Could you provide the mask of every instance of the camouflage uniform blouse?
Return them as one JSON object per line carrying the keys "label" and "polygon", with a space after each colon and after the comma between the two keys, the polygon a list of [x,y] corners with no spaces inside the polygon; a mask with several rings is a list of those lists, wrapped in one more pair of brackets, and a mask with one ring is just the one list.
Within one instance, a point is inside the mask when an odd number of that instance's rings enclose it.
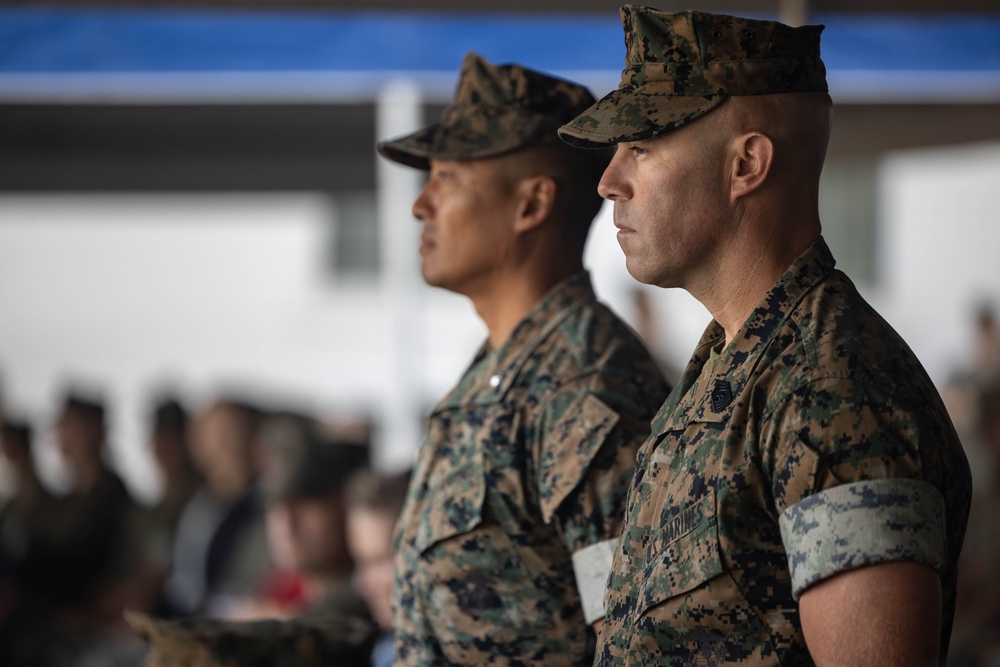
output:
{"label": "camouflage uniform blouse", "polygon": [[496,665],[576,665],[592,663],[595,639],[589,623],[603,616],[602,598],[638,447],[649,434],[649,423],[668,390],[647,350],[619,319],[595,299],[587,273],[578,274],[552,289],[498,351],[484,346],[458,384],[433,412],[398,529],[394,597],[397,665],[483,664]]}
{"label": "camouflage uniform blouse", "polygon": [[798,616],[797,600],[807,586],[841,571],[889,561],[907,560],[930,564],[941,574],[944,600],[942,650],[946,650],[954,608],[956,564],[965,528],[971,488],[967,462],[939,396],[914,355],[887,323],[862,299],[849,279],[838,271],[822,237],[795,262],[723,350],[725,333],[715,321],[709,326],[676,388],[653,422],[651,435],[640,451],[621,540],[614,555],[597,663],[603,665],[811,665]]}

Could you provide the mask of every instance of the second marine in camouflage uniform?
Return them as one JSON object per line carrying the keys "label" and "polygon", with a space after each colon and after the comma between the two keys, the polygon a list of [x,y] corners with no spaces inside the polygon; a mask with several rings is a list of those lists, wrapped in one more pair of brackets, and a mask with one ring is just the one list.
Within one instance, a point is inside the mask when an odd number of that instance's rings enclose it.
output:
{"label": "second marine in camouflage uniform", "polygon": [[[517,236],[512,249],[498,250],[485,263],[489,277],[510,270],[505,258],[525,253],[535,259],[498,282],[488,280],[501,302],[513,303],[527,275],[551,275],[550,266],[568,266],[559,280],[533,283],[540,295],[497,341],[489,303],[465,283],[434,282],[439,246],[425,247],[423,272],[428,282],[468,295],[490,329],[490,337],[454,389],[433,411],[398,528],[394,600],[397,665],[579,665],[591,663],[596,639],[591,625],[603,617],[602,597],[638,448],[668,390],[652,358],[628,327],[595,298],[588,274],[582,270],[582,240],[600,203],[593,192],[603,163],[560,147],[554,130],[593,101],[585,88],[513,65],[493,66],[472,53],[465,61],[455,102],[440,124],[403,139],[379,145],[384,156],[419,167],[431,166],[431,181],[413,208],[436,244],[449,226],[471,225],[473,235],[509,223],[483,210],[471,220],[445,220],[446,208],[467,193],[450,190],[452,182],[489,160],[500,166],[526,173],[509,196],[560,178],[551,165],[594,161],[584,182],[561,181],[563,220],[545,219],[540,237]],[[594,199],[585,220],[564,213],[587,196]],[[486,192],[497,186],[488,181],[479,186]],[[550,167],[537,166],[532,155]]]}

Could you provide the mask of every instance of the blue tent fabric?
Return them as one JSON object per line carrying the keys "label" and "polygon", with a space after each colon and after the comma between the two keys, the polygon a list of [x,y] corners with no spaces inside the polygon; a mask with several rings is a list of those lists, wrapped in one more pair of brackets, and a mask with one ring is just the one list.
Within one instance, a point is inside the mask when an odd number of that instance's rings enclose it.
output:
{"label": "blue tent fabric", "polygon": [[[141,84],[143,75],[264,74],[341,74],[420,72],[455,73],[466,51],[475,50],[494,62],[518,62],[550,72],[602,72],[611,87],[616,83],[625,52],[618,14],[503,14],[305,10],[266,11],[205,9],[84,8],[23,6],[0,8],[0,94],[6,81],[60,74],[52,81],[65,82],[68,77],[132,74],[131,85]],[[833,83],[846,87],[856,80],[862,88],[874,72],[881,81],[895,77],[896,86],[909,89],[958,86],[968,91],[1000,97],[1000,16],[847,16],[815,16],[811,22],[826,24],[821,50]],[[183,87],[183,77],[172,82]]]}
{"label": "blue tent fabric", "polygon": [[[549,70],[619,69],[625,52],[617,15],[520,15],[348,12],[318,11],[277,12],[10,7],[0,9],[0,72],[312,71],[453,70],[468,50],[477,50],[495,61],[519,60]],[[823,38],[823,57],[831,69],[1000,70],[1000,17],[840,17],[816,17],[815,22],[827,25]]]}

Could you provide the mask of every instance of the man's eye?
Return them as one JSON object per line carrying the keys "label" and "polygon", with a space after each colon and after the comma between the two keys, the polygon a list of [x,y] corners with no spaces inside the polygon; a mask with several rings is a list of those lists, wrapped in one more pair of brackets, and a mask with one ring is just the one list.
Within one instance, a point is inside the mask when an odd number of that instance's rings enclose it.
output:
{"label": "man's eye", "polygon": [[636,156],[648,154],[648,150],[642,146],[634,145],[630,147],[630,151]]}

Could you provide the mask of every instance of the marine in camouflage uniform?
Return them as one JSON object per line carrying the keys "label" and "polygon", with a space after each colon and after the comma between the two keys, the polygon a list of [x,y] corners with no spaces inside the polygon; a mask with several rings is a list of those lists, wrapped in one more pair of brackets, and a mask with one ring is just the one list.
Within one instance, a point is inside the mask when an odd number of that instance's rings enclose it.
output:
{"label": "marine in camouflage uniform", "polygon": [[[821,235],[806,246],[733,331],[716,320],[709,325],[675,389],[654,420],[651,435],[640,450],[621,540],[615,551],[596,665],[812,665],[828,627],[803,629],[802,596],[834,576],[902,562],[928,565],[939,574],[942,600],[938,661],[944,663],[954,613],[956,565],[966,525],[971,489],[967,462],[939,395],[913,353],[840,271]],[[583,147],[623,143],[601,183],[602,194],[616,200],[616,223],[639,239],[619,238],[627,256],[636,254],[644,229],[627,211],[646,190],[642,163],[630,172],[629,158],[665,168],[667,139],[651,139],[682,127],[721,106],[732,96],[826,93],[826,82],[818,47],[820,27],[790,28],[781,24],[693,12],[670,14],[628,5],[622,9],[628,53],[621,86],[559,131],[564,140]],[[861,596],[851,596],[839,624],[866,617]],[[887,637],[883,654],[870,664],[897,664]],[[861,629],[836,638],[844,655]],[[908,610],[897,608],[891,612],[907,633]],[[751,264],[739,278],[749,282],[762,264]],[[810,221],[791,219],[788,230]],[[663,223],[682,233],[675,219]],[[729,228],[747,220],[734,215]],[[637,145],[638,157],[622,156]],[[816,182],[826,139],[817,159]]]}
{"label": "marine in camouflage uniform", "polygon": [[[479,291],[432,282],[470,296],[491,334],[453,390],[433,411],[397,530],[394,596],[396,664],[578,665],[591,663],[596,639],[590,624],[603,617],[603,592],[639,445],[648,436],[649,422],[668,390],[652,358],[628,327],[595,298],[588,274],[582,270],[582,250],[588,226],[601,204],[593,189],[607,160],[566,149],[554,131],[594,100],[583,87],[513,65],[495,66],[471,53],[464,62],[456,99],[440,123],[378,147],[385,157],[431,171],[429,184],[413,208],[429,235],[446,224],[429,209],[427,188],[445,188],[459,166],[441,161],[532,160],[534,146],[543,146],[573,164],[589,162],[585,183],[559,182],[563,200],[592,198],[588,215],[559,221],[546,218],[541,225],[570,224],[575,232],[541,230],[550,240],[535,239],[534,263],[494,284],[506,305],[522,312],[500,336]],[[552,276],[549,266],[574,266],[551,280],[532,283],[540,296],[529,304],[515,301],[519,286],[534,273]],[[468,223],[484,234],[487,227],[512,221],[474,210]],[[442,260],[425,249],[423,273],[430,283],[437,274],[427,264]],[[515,255],[527,246],[517,245],[518,250],[495,253],[497,258]],[[528,177],[519,184],[540,182]]]}

